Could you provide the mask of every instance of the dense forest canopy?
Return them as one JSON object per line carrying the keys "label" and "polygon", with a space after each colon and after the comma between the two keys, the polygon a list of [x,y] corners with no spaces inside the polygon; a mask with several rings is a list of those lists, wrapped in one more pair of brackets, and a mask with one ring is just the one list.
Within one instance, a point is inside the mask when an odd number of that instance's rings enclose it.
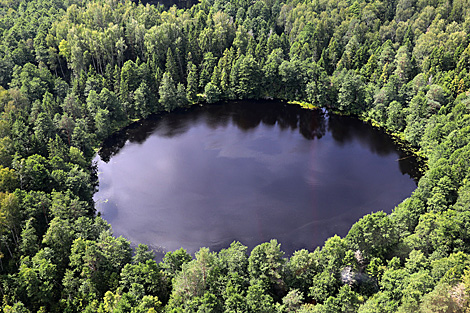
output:
{"label": "dense forest canopy", "polygon": [[[0,0],[0,302],[4,312],[379,312],[470,312],[470,6],[468,0],[354,0],[261,0],[204,0],[187,9],[157,7],[116,0]],[[389,215],[380,212],[367,215],[353,225],[346,238],[332,237],[313,252],[302,250],[287,258],[276,240],[259,245],[250,252],[238,242],[217,253],[201,247],[194,259],[183,250],[169,252],[160,264],[154,261],[152,251],[142,244],[133,251],[126,239],[113,237],[109,224],[95,214],[93,196],[98,183],[91,160],[101,141],[113,132],[151,113],[169,111],[197,103],[250,98],[271,98],[306,102],[347,114],[354,114],[390,131],[428,158],[427,170],[414,192]]]}

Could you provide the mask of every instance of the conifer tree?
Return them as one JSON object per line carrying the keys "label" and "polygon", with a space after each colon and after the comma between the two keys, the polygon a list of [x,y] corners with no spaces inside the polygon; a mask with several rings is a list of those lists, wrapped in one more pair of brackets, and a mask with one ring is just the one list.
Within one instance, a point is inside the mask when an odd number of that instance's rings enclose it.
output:
{"label": "conifer tree", "polygon": [[165,72],[163,76],[161,84],[159,88],[159,95],[160,97],[159,102],[165,110],[169,112],[176,108],[177,104],[177,92],[174,81],[169,73]]}
{"label": "conifer tree", "polygon": [[197,89],[198,84],[197,75],[197,69],[196,65],[191,62],[189,64],[188,62],[188,67],[189,71],[187,81],[187,86],[186,90],[187,94],[187,98],[190,103],[193,103],[197,101]]}
{"label": "conifer tree", "polygon": [[172,52],[171,48],[168,48],[166,58],[166,64],[165,69],[166,73],[168,73],[174,82],[180,81],[179,80],[178,68],[176,62],[176,61]]}

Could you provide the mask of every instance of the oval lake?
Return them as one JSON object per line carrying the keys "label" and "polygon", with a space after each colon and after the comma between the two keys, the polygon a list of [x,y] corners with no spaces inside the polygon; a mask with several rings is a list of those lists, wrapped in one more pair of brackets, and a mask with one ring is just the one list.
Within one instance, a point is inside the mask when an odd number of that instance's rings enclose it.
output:
{"label": "oval lake", "polygon": [[131,240],[133,244],[144,243],[161,253],[182,247],[192,254],[203,246],[215,251],[229,246],[235,239],[250,248],[276,237],[282,248],[288,255],[301,248],[312,250],[334,234],[345,236],[353,223],[366,214],[381,210],[389,212],[415,189],[418,173],[415,159],[398,150],[394,143],[386,134],[354,118],[335,115],[321,110],[309,110],[277,101],[241,101],[218,105],[208,105],[150,117],[123,130],[108,139],[95,159],[98,167],[99,191],[95,195],[96,209],[112,226],[115,235],[121,235]]}

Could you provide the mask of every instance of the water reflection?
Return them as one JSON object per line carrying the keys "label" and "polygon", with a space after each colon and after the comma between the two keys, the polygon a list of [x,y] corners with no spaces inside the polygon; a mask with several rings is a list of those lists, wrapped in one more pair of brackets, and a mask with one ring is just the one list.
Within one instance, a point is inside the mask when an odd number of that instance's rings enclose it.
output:
{"label": "water reflection", "polygon": [[228,104],[199,107],[153,117],[131,126],[107,140],[97,158],[100,175],[100,190],[95,197],[98,209],[112,225],[116,234],[125,236],[135,243],[142,242],[163,251],[174,250],[182,246],[192,253],[204,245],[216,250],[226,247],[235,239],[250,247],[276,237],[287,253],[303,248],[313,249],[334,234],[345,235],[352,224],[364,214],[379,210],[389,211],[415,189],[416,161],[395,147],[393,141],[381,132],[353,118],[334,115],[319,111],[311,111],[283,103],[271,101],[254,102],[233,102]]}
{"label": "water reflection", "polygon": [[319,110],[312,111],[303,109],[296,105],[270,101],[247,101],[239,102],[235,101],[227,104],[207,106],[181,110],[168,114],[151,116],[147,119],[134,124],[108,138],[104,143],[99,153],[101,160],[107,162],[123,148],[126,142],[137,143],[143,143],[151,135],[155,133],[159,136],[171,138],[186,133],[193,124],[203,122],[212,129],[224,127],[231,123],[235,125],[241,130],[247,132],[256,128],[261,124],[272,126],[277,125],[282,130],[297,130],[307,139],[321,138],[326,132],[326,119],[323,112]]}

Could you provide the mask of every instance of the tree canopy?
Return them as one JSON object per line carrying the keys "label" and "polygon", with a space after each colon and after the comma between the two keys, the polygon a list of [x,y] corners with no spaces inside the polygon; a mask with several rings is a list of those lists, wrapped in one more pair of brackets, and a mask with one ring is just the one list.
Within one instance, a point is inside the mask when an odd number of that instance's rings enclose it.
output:
{"label": "tree canopy", "polygon": [[[3,312],[465,312],[469,312],[470,300],[470,7],[468,0],[441,1],[389,0],[353,1],[331,0],[202,0],[191,6],[191,1],[177,1],[181,8],[118,0],[37,0],[25,1],[0,0],[0,305]],[[96,214],[92,198],[97,186],[96,170],[90,160],[104,138],[134,121],[155,113],[163,114],[198,103],[267,98],[308,103],[344,114],[353,114],[382,128],[426,159],[426,168],[416,190],[389,215],[379,211],[366,216],[353,225],[346,238],[332,237],[314,251],[300,250],[286,257],[276,239],[249,250],[239,242],[217,253],[202,247],[193,258],[182,249],[167,253],[162,262],[157,263],[148,247],[140,245],[133,251],[129,240],[114,237],[109,224]]]}

